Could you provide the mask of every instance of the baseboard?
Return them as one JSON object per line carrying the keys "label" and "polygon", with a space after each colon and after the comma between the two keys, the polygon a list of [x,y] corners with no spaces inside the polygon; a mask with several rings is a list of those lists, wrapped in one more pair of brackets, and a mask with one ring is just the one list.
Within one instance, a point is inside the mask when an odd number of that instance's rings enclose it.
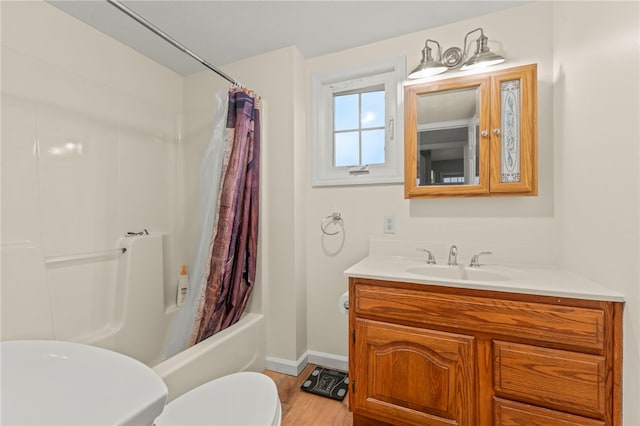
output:
{"label": "baseboard", "polygon": [[267,356],[266,361],[266,369],[294,376],[298,376],[309,363],[342,371],[348,371],[348,357],[344,356],[314,351],[306,351],[298,360],[292,361],[285,359]]}
{"label": "baseboard", "polygon": [[348,371],[348,357],[344,356],[314,351],[307,351],[308,357],[308,362],[317,365],[342,371]]}
{"label": "baseboard", "polygon": [[298,360],[292,361],[285,359],[266,356],[266,369],[294,376],[298,376],[306,366],[308,363],[308,354],[305,352]]}

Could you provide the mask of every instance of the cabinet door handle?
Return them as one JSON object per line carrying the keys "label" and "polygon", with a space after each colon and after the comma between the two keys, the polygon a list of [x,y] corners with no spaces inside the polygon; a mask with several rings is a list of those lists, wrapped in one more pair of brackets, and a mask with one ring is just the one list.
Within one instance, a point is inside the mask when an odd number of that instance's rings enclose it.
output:
{"label": "cabinet door handle", "polygon": [[500,129],[497,128],[493,130],[493,133],[496,135],[500,135],[501,132]]}
{"label": "cabinet door handle", "polygon": [[482,130],[480,133],[482,137],[487,137],[488,135],[488,131],[486,130]]}

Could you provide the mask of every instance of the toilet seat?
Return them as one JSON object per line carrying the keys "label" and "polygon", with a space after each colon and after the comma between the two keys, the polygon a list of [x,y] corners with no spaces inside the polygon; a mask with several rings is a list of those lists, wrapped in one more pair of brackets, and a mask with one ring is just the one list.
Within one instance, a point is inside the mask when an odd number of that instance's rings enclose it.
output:
{"label": "toilet seat", "polygon": [[163,412],[155,421],[155,426],[222,425],[228,426],[237,425],[279,426],[281,421],[281,406],[275,383],[266,375],[254,372],[241,372],[225,376],[202,385],[182,395],[166,405]]}

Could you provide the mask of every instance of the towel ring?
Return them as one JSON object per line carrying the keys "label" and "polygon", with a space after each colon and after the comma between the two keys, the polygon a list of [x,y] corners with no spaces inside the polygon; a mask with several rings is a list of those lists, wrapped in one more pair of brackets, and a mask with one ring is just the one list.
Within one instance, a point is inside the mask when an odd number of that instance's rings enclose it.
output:
{"label": "towel ring", "polygon": [[321,221],[320,228],[323,234],[331,236],[339,234],[342,231],[338,230],[332,233],[327,231],[328,226],[332,224],[337,222],[341,226],[345,225],[342,218],[340,212],[334,212],[334,213],[326,217]]}

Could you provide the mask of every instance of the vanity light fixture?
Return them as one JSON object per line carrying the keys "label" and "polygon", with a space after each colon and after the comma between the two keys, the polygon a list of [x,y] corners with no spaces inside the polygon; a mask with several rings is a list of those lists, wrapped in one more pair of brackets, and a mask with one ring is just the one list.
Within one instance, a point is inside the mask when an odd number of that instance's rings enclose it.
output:
{"label": "vanity light fixture", "polygon": [[[422,59],[419,65],[409,74],[409,78],[415,79],[416,78],[422,78],[444,73],[448,68],[442,62],[442,54],[440,45],[436,40],[427,39],[425,42],[425,46],[422,50]],[[434,60],[431,54],[432,50],[428,45],[429,42],[437,44],[438,50],[438,61]]]}
{"label": "vanity light fixture", "polygon": [[[463,49],[456,47],[447,48],[442,55],[438,41],[427,39],[424,48],[422,51],[422,59],[420,63],[408,76],[410,79],[423,78],[439,74],[451,69],[471,70],[484,68],[504,62],[505,58],[490,51],[488,44],[488,38],[484,34],[483,29],[480,27],[469,32],[465,35]],[[467,42],[469,35],[479,31],[480,35],[476,40],[476,48],[475,52],[471,57],[467,59]],[[432,49],[427,46],[429,42],[435,43],[438,47],[438,61],[434,60],[431,54]]]}

